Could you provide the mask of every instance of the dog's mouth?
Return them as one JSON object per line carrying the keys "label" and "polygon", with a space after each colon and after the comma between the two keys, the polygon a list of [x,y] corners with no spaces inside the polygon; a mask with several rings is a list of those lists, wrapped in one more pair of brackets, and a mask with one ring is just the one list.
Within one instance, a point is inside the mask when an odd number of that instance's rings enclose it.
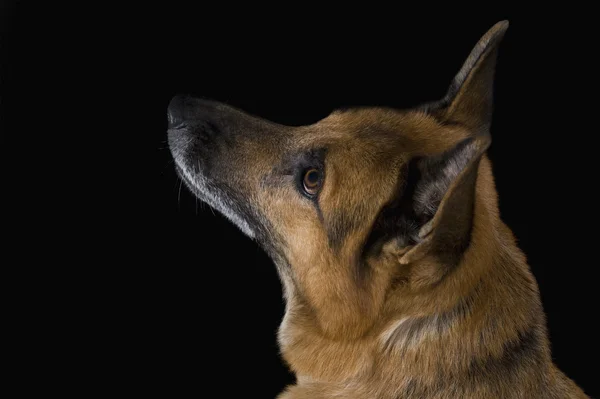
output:
{"label": "dog's mouth", "polygon": [[176,160],[175,165],[176,172],[178,176],[184,183],[189,190],[199,199],[203,201],[208,202],[203,190],[201,190],[195,182],[194,176],[184,167],[182,166]]}
{"label": "dog's mouth", "polygon": [[210,206],[222,214],[251,238],[255,238],[256,234],[245,217],[241,216],[240,212],[235,212],[236,207],[233,201],[229,200],[228,196],[212,184],[203,176],[195,172],[191,172],[176,159],[175,165],[177,174],[182,180],[188,188],[196,197]]}

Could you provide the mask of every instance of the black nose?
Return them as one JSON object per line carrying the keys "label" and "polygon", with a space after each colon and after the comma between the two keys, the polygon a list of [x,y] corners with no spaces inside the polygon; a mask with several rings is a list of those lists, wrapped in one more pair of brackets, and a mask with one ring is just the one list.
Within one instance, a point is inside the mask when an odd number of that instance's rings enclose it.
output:
{"label": "black nose", "polygon": [[184,122],[185,118],[185,105],[187,96],[177,95],[173,97],[168,106],[167,115],[168,113],[168,129],[174,128],[180,125]]}

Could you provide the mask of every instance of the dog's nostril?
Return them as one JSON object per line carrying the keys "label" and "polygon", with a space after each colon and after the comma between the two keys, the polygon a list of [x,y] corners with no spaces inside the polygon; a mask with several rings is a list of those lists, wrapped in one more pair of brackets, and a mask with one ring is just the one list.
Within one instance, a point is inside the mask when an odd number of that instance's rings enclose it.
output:
{"label": "dog's nostril", "polygon": [[168,120],[168,129],[174,128],[182,124],[185,120],[184,115],[185,105],[183,96],[176,96],[172,98],[169,104],[167,112]]}

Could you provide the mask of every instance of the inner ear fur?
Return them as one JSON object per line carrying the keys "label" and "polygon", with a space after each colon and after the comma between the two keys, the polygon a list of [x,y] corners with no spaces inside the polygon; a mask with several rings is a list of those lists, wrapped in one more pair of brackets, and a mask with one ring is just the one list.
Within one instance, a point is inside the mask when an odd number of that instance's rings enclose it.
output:
{"label": "inner ear fur", "polygon": [[364,249],[373,255],[381,251],[395,256],[400,264],[408,264],[419,260],[428,255],[434,256],[440,264],[449,267],[457,263],[470,241],[476,185],[479,163],[491,142],[489,134],[467,138],[445,152],[429,156],[415,157],[406,164],[400,175],[396,198],[380,211]]}
{"label": "inner ear fur", "polygon": [[442,154],[416,159],[409,166],[407,183],[414,184],[413,188],[408,188],[407,192],[412,194],[402,196],[404,214],[400,218],[400,222],[407,225],[400,227],[397,242],[402,253],[398,260],[402,264],[407,264],[420,259],[426,255],[432,255],[439,259],[441,263],[450,266],[456,263],[468,245],[470,241],[478,166],[491,142],[491,137],[487,134],[466,139]]}

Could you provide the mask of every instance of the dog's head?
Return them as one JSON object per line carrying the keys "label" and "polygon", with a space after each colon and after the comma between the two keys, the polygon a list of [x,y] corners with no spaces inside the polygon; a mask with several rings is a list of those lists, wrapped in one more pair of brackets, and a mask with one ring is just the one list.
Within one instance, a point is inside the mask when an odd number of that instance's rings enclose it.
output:
{"label": "dog's head", "polygon": [[456,264],[469,242],[482,159],[490,143],[489,128],[491,119],[493,77],[498,43],[509,25],[502,21],[489,30],[477,44],[453,81],[443,100],[412,109],[359,108],[335,112],[313,125],[297,127],[283,126],[260,119],[223,104],[189,97],[175,96],[169,107],[169,144],[181,178],[198,197],[225,215],[245,233],[259,242],[273,257],[283,280],[288,300],[298,304],[325,334],[359,336],[374,322],[392,290],[406,283],[414,289],[436,283]]}

